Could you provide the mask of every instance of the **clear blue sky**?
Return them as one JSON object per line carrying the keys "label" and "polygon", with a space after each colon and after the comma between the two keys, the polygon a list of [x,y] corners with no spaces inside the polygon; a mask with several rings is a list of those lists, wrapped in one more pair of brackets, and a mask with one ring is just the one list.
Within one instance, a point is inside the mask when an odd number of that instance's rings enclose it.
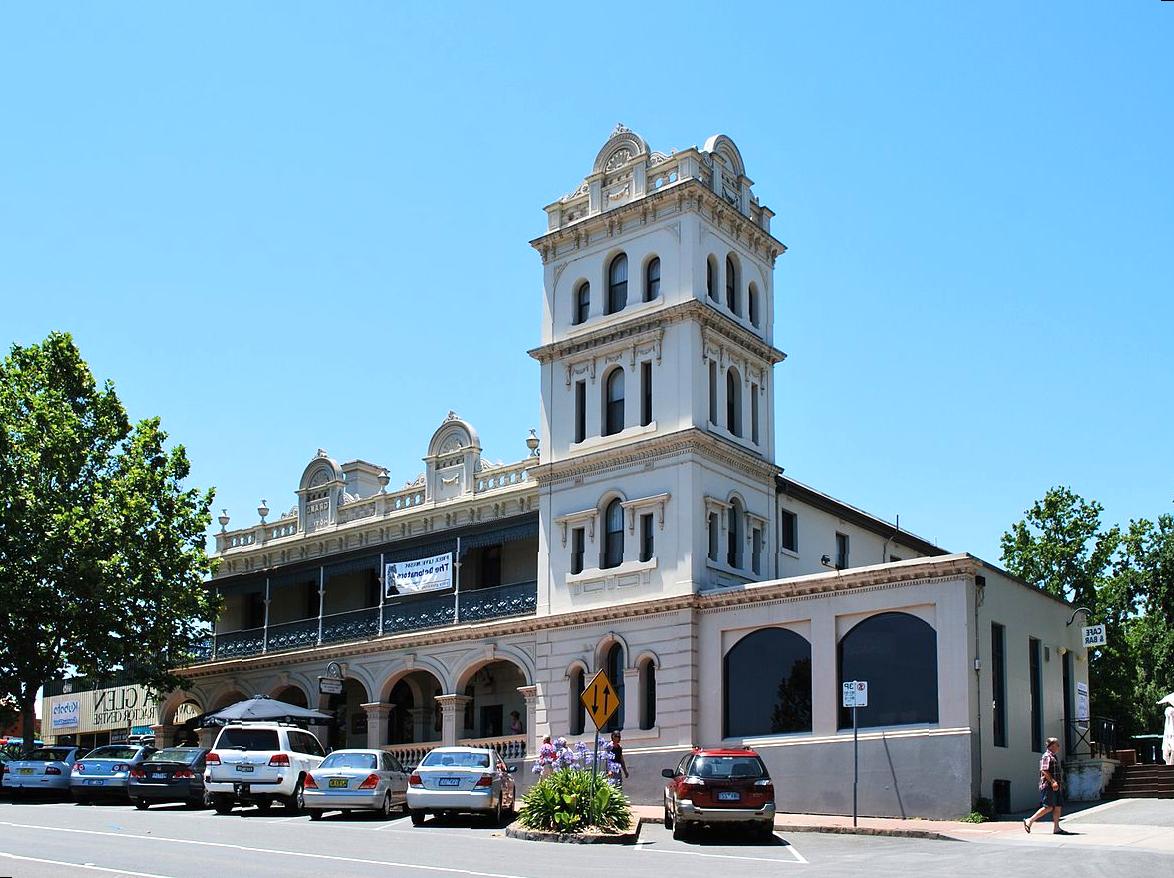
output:
{"label": "clear blue sky", "polygon": [[738,143],[760,198],[777,212],[774,231],[791,249],[777,264],[776,343],[790,355],[777,372],[778,459],[790,475],[956,549],[998,560],[998,536],[1046,487],[1061,482],[1103,502],[1114,521],[1173,509],[1174,103],[1170,88],[1174,3],[1118,3],[680,4],[608,7],[545,3],[496,14],[484,2],[438,12],[416,3],[7,4],[0,13],[0,343],[33,343],[52,329],[71,330],[99,377],[112,377],[135,418],[156,414],[190,452],[197,484],[214,485],[235,526],[255,522],[258,498],[288,509],[302,467],[318,448],[387,465],[395,487],[416,474],[430,434],[451,407],[475,424],[491,458],[519,459],[538,416],[539,369],[525,353],[539,338],[541,263],[526,242],[544,231],[543,206],[578,184],[617,120],[665,152],[725,132]]}

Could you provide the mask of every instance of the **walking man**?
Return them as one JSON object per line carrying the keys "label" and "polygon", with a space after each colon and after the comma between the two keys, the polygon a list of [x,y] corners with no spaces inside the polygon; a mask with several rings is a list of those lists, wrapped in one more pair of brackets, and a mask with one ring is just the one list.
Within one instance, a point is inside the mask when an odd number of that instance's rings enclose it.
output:
{"label": "walking man", "polygon": [[1052,737],[1047,739],[1047,744],[1039,765],[1040,779],[1039,783],[1040,797],[1040,808],[1030,817],[1022,821],[1025,831],[1030,833],[1034,823],[1048,813],[1052,813],[1053,825],[1053,834],[1066,835],[1071,834],[1060,827],[1062,803],[1062,787],[1059,761],[1057,757],[1059,749],[1059,742],[1057,738]]}

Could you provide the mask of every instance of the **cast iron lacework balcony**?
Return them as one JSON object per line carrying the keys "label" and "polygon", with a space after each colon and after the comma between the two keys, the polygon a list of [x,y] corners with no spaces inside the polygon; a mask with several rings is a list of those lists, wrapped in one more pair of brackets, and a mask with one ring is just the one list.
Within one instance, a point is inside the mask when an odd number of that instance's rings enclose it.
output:
{"label": "cast iron lacework balcony", "polygon": [[458,624],[476,623],[532,614],[536,611],[537,581],[526,581],[512,584],[431,595],[392,598],[378,606],[262,627],[215,634],[206,645],[193,651],[193,661],[224,660],[366,639]]}

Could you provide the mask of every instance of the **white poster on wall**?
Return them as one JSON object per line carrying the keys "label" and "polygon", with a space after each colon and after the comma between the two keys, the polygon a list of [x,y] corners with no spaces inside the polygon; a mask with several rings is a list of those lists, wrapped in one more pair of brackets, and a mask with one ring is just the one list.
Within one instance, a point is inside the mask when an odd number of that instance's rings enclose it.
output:
{"label": "white poster on wall", "polygon": [[75,729],[79,726],[80,712],[80,700],[74,699],[70,700],[59,701],[51,707],[51,728],[55,730],[62,729]]}
{"label": "white poster on wall", "polygon": [[1077,721],[1086,722],[1090,719],[1089,696],[1089,688],[1087,683],[1081,682],[1076,682],[1076,717]]}
{"label": "white poster on wall", "polygon": [[452,588],[452,553],[445,554],[419,559],[385,564],[385,589],[388,597],[394,594],[417,593]]}

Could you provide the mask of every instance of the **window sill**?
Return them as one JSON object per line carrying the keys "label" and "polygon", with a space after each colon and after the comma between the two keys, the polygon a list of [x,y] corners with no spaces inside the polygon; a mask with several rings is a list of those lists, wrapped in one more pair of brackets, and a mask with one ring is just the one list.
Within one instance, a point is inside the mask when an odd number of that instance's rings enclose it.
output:
{"label": "window sill", "polygon": [[[662,295],[647,302],[642,301],[630,302],[622,309],[610,314],[590,313],[584,323],[574,324],[569,324],[566,333],[567,338],[573,338],[578,335],[593,332],[625,320],[636,314],[651,310],[664,303],[663,290]],[[643,295],[638,290],[637,295]]]}
{"label": "window sill", "polygon": [[729,431],[726,427],[712,421],[708,421],[708,428],[710,432],[735,444],[754,454],[763,455],[763,450],[761,446],[744,437],[738,436]]}
{"label": "window sill", "polygon": [[649,729],[643,729],[637,728],[629,729],[625,728],[621,730],[622,734],[622,738],[621,743],[626,747],[629,741],[646,741],[658,739],[660,737],[659,726],[654,726]]}
{"label": "window sill", "polygon": [[738,577],[750,583],[755,575],[752,571],[740,568],[734,568],[723,562],[713,560],[707,557],[706,562],[707,568],[725,574]]}
{"label": "window sill", "polygon": [[648,584],[651,579],[651,572],[657,568],[658,564],[656,556],[648,561],[626,561],[614,568],[590,568],[576,574],[567,573],[566,582],[569,591],[573,594],[597,592]]}
{"label": "window sill", "polygon": [[572,453],[583,453],[605,449],[620,445],[639,437],[656,432],[657,423],[654,419],[650,424],[627,427],[621,432],[604,436],[591,436],[586,438],[581,442],[571,444],[570,449]]}
{"label": "window sill", "polygon": [[797,550],[792,550],[784,547],[779,550],[784,555],[798,560],[800,556]]}
{"label": "window sill", "polygon": [[761,338],[765,339],[765,333],[764,328],[751,322],[748,316],[737,315],[728,308],[723,301],[715,300],[711,297],[705,294],[704,299],[713,309],[745,330]]}

